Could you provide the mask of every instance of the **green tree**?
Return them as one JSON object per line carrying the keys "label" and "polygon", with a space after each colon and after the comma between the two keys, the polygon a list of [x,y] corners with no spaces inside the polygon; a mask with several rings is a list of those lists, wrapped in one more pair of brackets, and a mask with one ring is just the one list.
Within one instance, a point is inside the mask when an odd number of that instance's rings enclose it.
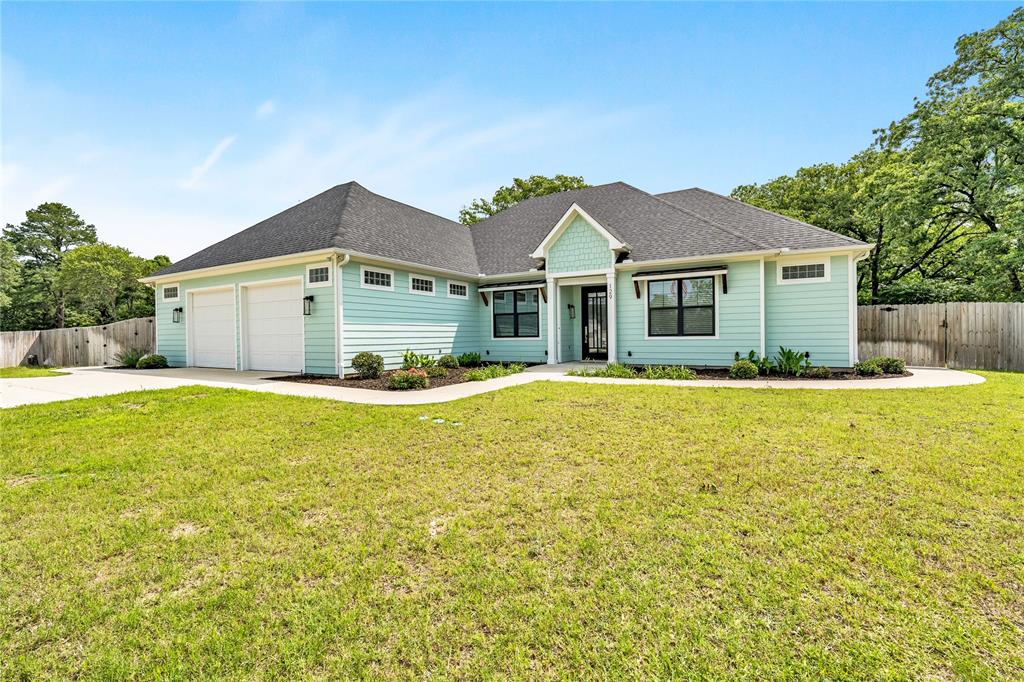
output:
{"label": "green tree", "polygon": [[20,285],[22,280],[21,273],[21,264],[17,259],[15,249],[9,241],[3,238],[0,242],[0,311],[9,307],[12,301],[12,295]]}
{"label": "green tree", "polygon": [[145,259],[133,255],[126,249],[103,243],[96,243],[75,248],[64,256],[57,281],[63,290],[70,292],[69,298],[81,312],[91,313],[95,323],[101,324],[115,321],[118,317],[118,305],[133,289],[145,266]]}
{"label": "green tree", "polygon": [[67,296],[59,281],[60,266],[65,254],[75,247],[96,242],[95,226],[87,223],[68,206],[58,203],[44,203],[27,211],[25,220],[17,225],[8,224],[4,230],[4,239],[10,242],[18,256],[23,259],[23,291],[12,297],[12,306],[27,306],[11,313],[23,323],[40,328],[65,326]]}
{"label": "green tree", "polygon": [[470,225],[476,224],[486,218],[527,199],[564,191],[589,187],[582,177],[559,174],[553,177],[534,175],[526,179],[514,178],[512,185],[499,187],[490,200],[483,198],[476,199],[471,204],[460,211],[459,219],[463,224]]}

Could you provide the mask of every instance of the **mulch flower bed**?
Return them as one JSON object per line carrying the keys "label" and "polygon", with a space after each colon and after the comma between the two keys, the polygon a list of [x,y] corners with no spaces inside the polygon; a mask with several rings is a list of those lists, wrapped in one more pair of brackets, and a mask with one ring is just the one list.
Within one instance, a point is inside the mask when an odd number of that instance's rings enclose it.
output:
{"label": "mulch flower bed", "polygon": [[[336,376],[326,375],[292,375],[270,378],[274,380],[313,384],[385,391],[398,390],[389,387],[389,376],[399,370],[385,371],[378,379],[364,379],[354,376],[350,376],[343,379]],[[469,368],[448,369],[448,376],[444,378],[436,378],[430,377],[427,389],[467,382],[465,375]],[[407,389],[411,390],[425,390],[423,389]]]}
{"label": "mulch flower bed", "polygon": [[[901,374],[884,374],[873,376],[864,376],[858,375],[852,371],[833,371],[832,376],[825,378],[774,374],[768,375],[760,375],[749,381],[789,381],[793,380],[808,381],[853,380],[873,380],[891,378],[912,376],[912,372],[906,371]],[[697,379],[732,380],[727,369],[705,369],[693,368],[697,375]]]}

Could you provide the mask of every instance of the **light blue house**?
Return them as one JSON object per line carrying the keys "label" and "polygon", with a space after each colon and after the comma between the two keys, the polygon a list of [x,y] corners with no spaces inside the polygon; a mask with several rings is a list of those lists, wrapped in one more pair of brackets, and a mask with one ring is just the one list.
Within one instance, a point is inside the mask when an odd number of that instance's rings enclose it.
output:
{"label": "light blue house", "polygon": [[157,350],[173,365],[331,374],[350,373],[352,356],[364,350],[382,354],[389,368],[397,367],[406,348],[431,355],[476,351],[487,361],[560,362],[610,359],[626,364],[731,365],[735,352],[772,355],[780,345],[807,352],[815,365],[848,368],[857,360],[856,264],[873,246],[697,188],[653,196],[621,182],[530,199],[470,227],[382,197],[352,182],[333,188],[180,261],[143,280],[156,288]]}

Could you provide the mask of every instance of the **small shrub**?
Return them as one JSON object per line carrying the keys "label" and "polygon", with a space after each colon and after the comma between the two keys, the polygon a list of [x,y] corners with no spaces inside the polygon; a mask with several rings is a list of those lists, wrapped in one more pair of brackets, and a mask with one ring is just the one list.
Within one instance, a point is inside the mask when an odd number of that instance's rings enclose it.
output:
{"label": "small shrub", "polygon": [[457,369],[460,365],[458,360],[453,354],[447,354],[442,356],[438,359],[437,364],[440,367],[450,369]]}
{"label": "small shrub", "polygon": [[136,367],[139,369],[147,369],[168,368],[168,363],[166,357],[162,355],[154,354],[146,354],[137,361]]}
{"label": "small shrub", "polygon": [[[767,357],[759,357],[756,351],[750,349],[745,359],[754,364],[757,368],[760,375],[768,375],[775,367],[773,361]],[[738,351],[733,355],[736,361],[743,359]]]}
{"label": "small shrub", "polygon": [[481,364],[481,357],[479,353],[473,352],[468,352],[460,355],[457,360],[459,366],[468,368],[479,367]]}
{"label": "small shrub", "polygon": [[429,383],[426,371],[416,368],[408,368],[410,369],[396,371],[389,376],[388,383],[390,388],[394,390],[409,390],[426,388]]}
{"label": "small shrub", "polygon": [[149,353],[144,349],[138,348],[130,348],[114,355],[115,362],[120,366],[128,368],[137,368],[139,360]]}
{"label": "small shrub", "polygon": [[779,351],[775,359],[775,367],[780,374],[793,376],[801,376],[811,365],[810,361],[806,354],[802,353],[780,346]]}
{"label": "small shrub", "polygon": [[749,380],[756,379],[759,374],[759,370],[757,366],[753,361],[746,359],[739,359],[733,363],[729,371],[729,377],[733,379]]}
{"label": "small shrub", "polygon": [[442,366],[434,366],[426,368],[426,373],[429,378],[447,378],[449,375],[449,370]]}
{"label": "small shrub", "polygon": [[828,379],[832,377],[832,372],[830,368],[826,366],[816,366],[808,368],[804,373],[803,376],[807,378],[816,379]]}
{"label": "small shrub", "polygon": [[639,378],[650,379],[687,380],[693,380],[697,378],[695,371],[684,366],[668,365],[662,365],[660,366],[645,366],[639,373]]}
{"label": "small shrub", "polygon": [[436,365],[436,360],[425,354],[421,355],[411,350],[407,349],[403,355],[402,369],[421,368],[431,367]]}
{"label": "small shrub", "polygon": [[904,360],[894,357],[881,356],[873,359],[873,360],[882,370],[886,374],[903,374],[906,370],[906,364]]}
{"label": "small shrub", "polygon": [[876,359],[869,359],[855,363],[854,370],[857,375],[864,376],[878,376],[884,373],[883,372],[882,368],[878,363]]}
{"label": "small shrub", "polygon": [[362,379],[375,379],[380,377],[384,371],[384,360],[382,356],[377,354],[366,352],[360,352],[352,359],[352,366]]}
{"label": "small shrub", "polygon": [[525,370],[525,365],[518,363],[511,363],[504,365],[500,363],[467,371],[465,375],[466,381],[479,381],[497,378],[514,374],[520,373]]}

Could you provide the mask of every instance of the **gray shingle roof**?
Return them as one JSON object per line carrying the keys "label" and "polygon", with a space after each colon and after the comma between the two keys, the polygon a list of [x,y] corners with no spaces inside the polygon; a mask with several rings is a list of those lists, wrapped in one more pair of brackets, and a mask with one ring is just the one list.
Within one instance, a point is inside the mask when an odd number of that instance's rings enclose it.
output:
{"label": "gray shingle roof", "polygon": [[353,181],[330,189],[179,261],[155,274],[162,275],[334,247],[476,276],[479,272],[469,227],[373,193]]}
{"label": "gray shingle roof", "polygon": [[698,188],[692,188],[655,195],[682,208],[703,216],[719,224],[765,244],[767,248],[780,248],[803,249],[857,246],[865,243],[740,201],[729,197]]}
{"label": "gray shingle roof", "polygon": [[631,246],[629,257],[636,262],[784,248],[797,249],[858,246],[862,242],[698,188],[654,195],[620,182],[554,194],[525,201],[469,227],[373,193],[353,181],[328,190],[157,272],[163,275],[333,247],[470,275],[520,273],[538,266],[530,255],[574,202],[617,238]]}

